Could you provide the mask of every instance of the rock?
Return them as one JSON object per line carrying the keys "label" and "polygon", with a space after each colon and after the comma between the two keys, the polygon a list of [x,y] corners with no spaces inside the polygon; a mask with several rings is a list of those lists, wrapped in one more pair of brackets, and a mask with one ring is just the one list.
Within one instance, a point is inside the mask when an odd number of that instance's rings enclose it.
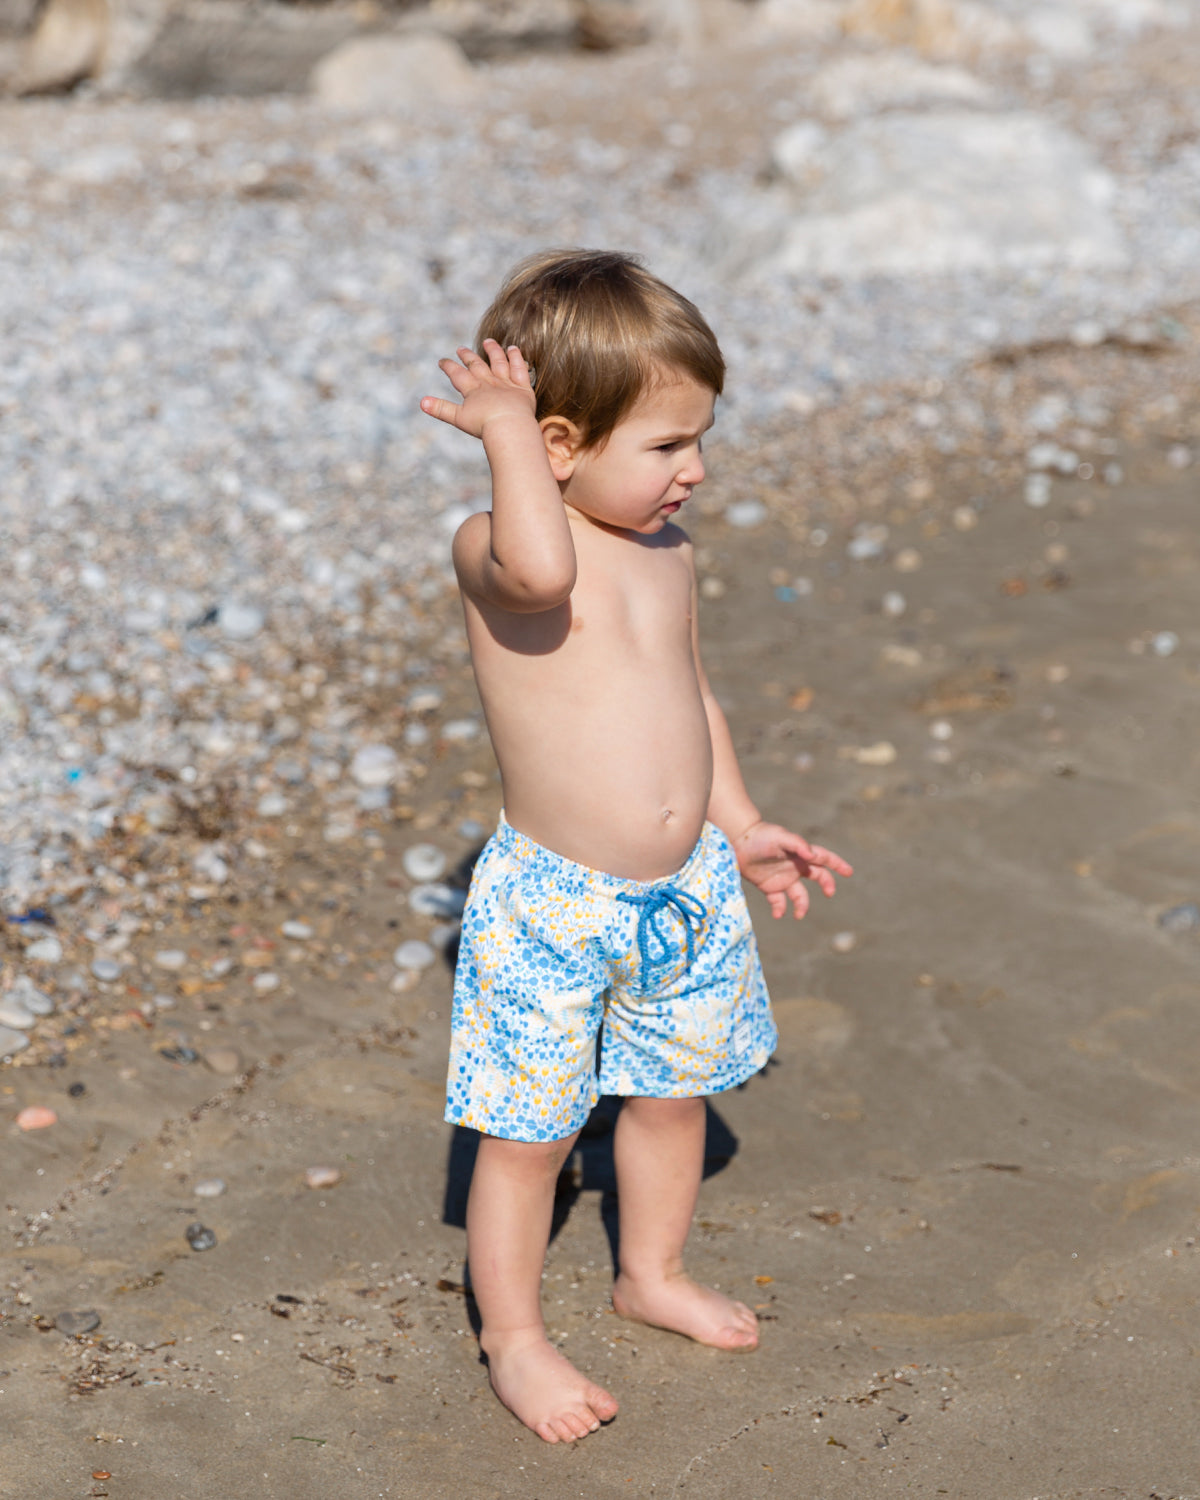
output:
{"label": "rock", "polygon": [[409,694],[406,700],[406,708],[413,713],[428,713],[441,706],[443,699],[442,691],[434,687],[428,686],[416,689]]}
{"label": "rock", "polygon": [[232,641],[248,641],[257,636],[264,628],[266,617],[263,610],[251,604],[237,601],[230,601],[220,606],[216,622],[222,634]]}
{"label": "rock", "polygon": [[1151,648],[1154,654],[1163,658],[1173,655],[1178,648],[1180,643],[1178,635],[1171,631],[1163,631],[1155,634],[1151,642]]}
{"label": "rock", "polygon": [[857,945],[857,935],[850,931],[842,931],[832,935],[831,946],[835,952],[843,954],[852,951]]}
{"label": "rock", "polygon": [[288,800],[281,792],[273,791],[264,794],[258,801],[256,805],[256,811],[259,816],[266,818],[272,818],[281,816],[287,812],[289,805]]}
{"label": "rock", "polygon": [[889,741],[880,741],[872,745],[858,747],[852,746],[844,747],[840,753],[843,758],[851,760],[858,764],[877,767],[887,766],[895,762],[897,755],[896,747]]}
{"label": "rock", "polygon": [[32,962],[40,962],[54,964],[61,962],[64,950],[59,938],[51,934],[37,939],[28,946],[25,951],[25,957]]}
{"label": "rock", "polygon": [[447,38],[432,35],[390,36],[375,35],[347,40],[316,64],[311,76],[311,89],[320,103],[335,110],[382,111],[408,108],[428,103],[458,103],[476,93],[477,79],[461,47]]}
{"label": "rock", "polygon": [[1195,931],[1200,927],[1200,905],[1190,902],[1175,906],[1161,913],[1158,918],[1158,925],[1167,932],[1176,934]]}
{"label": "rock", "polygon": [[894,568],[901,573],[911,573],[919,570],[923,564],[922,556],[916,549],[909,547],[901,549],[896,555],[893,561]]}
{"label": "rock", "polygon": [[398,945],[393,954],[393,962],[398,969],[417,971],[428,967],[436,961],[436,952],[430,944],[417,940],[408,940]]}
{"label": "rock", "polygon": [[465,819],[457,825],[457,834],[465,840],[474,842],[484,837],[487,831],[484,824],[474,819]]}
{"label": "rock", "polygon": [[350,768],[351,776],[360,787],[366,788],[385,787],[393,783],[399,774],[400,764],[395,752],[390,746],[382,744],[369,744],[360,747],[354,756]]}
{"label": "rock", "polygon": [[0,1026],[23,1031],[33,1027],[36,1018],[20,1001],[10,996],[0,997]]}
{"label": "rock", "polygon": [[280,984],[279,976],[273,972],[267,971],[257,975],[252,982],[253,989],[258,993],[270,993],[277,989]]}
{"label": "rock", "polygon": [[462,914],[466,899],[466,892],[443,883],[429,883],[415,886],[408,896],[409,907],[418,915],[440,917],[456,917]]}
{"label": "rock", "polygon": [[186,1240],[193,1251],[199,1252],[211,1249],[217,1244],[217,1238],[214,1231],[198,1222],[194,1222],[188,1226],[185,1232]]}
{"label": "rock", "polygon": [[405,872],[411,879],[421,882],[435,881],[444,873],[447,863],[446,855],[435,845],[428,843],[415,844],[407,849],[402,857],[402,864]]}
{"label": "rock", "polygon": [[29,41],[14,83],[14,92],[21,94],[53,93],[68,89],[94,74],[101,65],[108,39],[109,11],[105,0],[49,0]]}
{"label": "rock", "polygon": [[82,1335],[92,1331],[100,1325],[101,1315],[92,1309],[81,1311],[65,1311],[58,1314],[54,1323],[56,1330],[70,1337]]}
{"label": "rock", "polygon": [[1052,495],[1052,482],[1048,475],[1041,473],[1033,473],[1026,477],[1024,489],[1025,504],[1033,508],[1045,508],[1050,502]]}
{"label": "rock", "polygon": [[935,104],[987,106],[994,101],[993,91],[981,80],[957,66],[935,66],[900,51],[839,58],[819,71],[812,83],[809,98],[823,116],[840,121],[887,110]]}
{"label": "rock", "polygon": [[342,1174],[339,1168],[329,1166],[312,1166],[307,1169],[305,1175],[305,1184],[311,1189],[323,1189],[337,1185],[341,1180]]}
{"label": "rock", "polygon": [[847,556],[853,561],[864,561],[877,559],[883,555],[889,535],[888,527],[882,524],[860,523],[856,528],[846,548]]}
{"label": "rock", "polygon": [[45,1128],[54,1125],[57,1121],[57,1113],[51,1108],[39,1105],[32,1105],[24,1108],[16,1115],[16,1124],[22,1131],[27,1131]]}
{"label": "rock", "polygon": [[889,618],[899,618],[905,613],[907,606],[905,596],[897,591],[890,591],[884,594],[881,603],[882,612]]}
{"label": "rock", "polygon": [[200,849],[193,857],[192,866],[196,874],[215,885],[221,885],[225,883],[230,873],[228,863],[215,847],[209,846]]}
{"label": "rock", "polygon": [[447,721],[442,728],[442,737],[446,740],[453,743],[467,743],[477,738],[480,732],[480,724],[478,720],[473,718],[460,718]]}
{"label": "rock", "polygon": [[30,1041],[23,1031],[6,1026],[0,1024],[0,1058],[9,1058],[22,1051],[30,1045]]}
{"label": "rock", "polygon": [[189,960],[186,951],[175,949],[169,949],[156,952],[154,956],[154,963],[159,967],[168,971],[177,972],[183,969]]}
{"label": "rock", "polygon": [[404,743],[411,748],[418,748],[428,743],[431,737],[429,729],[423,723],[416,722],[406,725],[404,732]]}
{"label": "rock", "polygon": [[10,992],[10,997],[16,999],[35,1017],[43,1017],[52,1014],[55,1009],[55,1001],[48,995],[36,988],[29,976],[20,974],[15,981]]}
{"label": "rock", "polygon": [[929,727],[929,735],[937,741],[947,741],[953,737],[954,731],[952,724],[948,720],[940,719],[931,723]]}
{"label": "rock", "polygon": [[390,788],[385,786],[379,786],[360,789],[356,798],[356,805],[360,811],[369,812],[383,811],[390,806],[392,794]]}
{"label": "rock", "polygon": [[304,941],[312,938],[314,934],[313,928],[305,922],[293,919],[284,922],[279,929],[282,936],[295,941]]}
{"label": "rock", "polygon": [[224,1180],[219,1178],[207,1178],[199,1181],[194,1185],[193,1194],[198,1197],[205,1198],[214,1198],[222,1195],[227,1191],[227,1186]]}
{"label": "rock", "polygon": [[230,1077],[239,1074],[243,1068],[241,1055],[236,1048],[228,1046],[218,1046],[205,1050],[202,1054],[203,1062],[217,1075]]}
{"label": "rock", "polygon": [[[1081,268],[1117,267],[1125,263],[1124,246],[1110,210],[1115,185],[1083,141],[1033,112],[990,113],[946,110],[857,121],[817,151],[809,122],[782,133],[772,153],[777,171],[792,184],[792,195],[774,199],[776,248],[765,257],[767,270],[851,277],[1020,269],[1061,264]],[[772,236],[766,226],[755,233],[761,244]]]}
{"label": "rock", "polygon": [[761,501],[751,499],[735,502],[725,508],[724,518],[729,525],[739,529],[752,529],[764,523],[768,516],[767,507]]}
{"label": "rock", "polygon": [[122,967],[119,963],[112,959],[101,957],[94,960],[91,966],[91,972],[96,979],[102,982],[113,982],[120,978]]}

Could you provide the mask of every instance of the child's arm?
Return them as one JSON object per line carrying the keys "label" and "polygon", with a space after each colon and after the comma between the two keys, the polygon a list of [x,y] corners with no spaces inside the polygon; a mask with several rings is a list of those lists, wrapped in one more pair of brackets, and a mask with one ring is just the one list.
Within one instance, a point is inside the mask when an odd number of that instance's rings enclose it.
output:
{"label": "child's arm", "polygon": [[422,411],[482,440],[492,474],[493,511],[472,516],[457,530],[452,556],[461,586],[468,592],[511,611],[532,613],[550,609],[567,600],[575,584],[576,560],[566,514],[535,414],[536,404],[526,364],[518,349],[503,350],[495,341],[486,340],[487,361],[466,347],[458,348],[458,361],[443,358],[438,364],[464,399],[461,404],[428,396],[420,402]]}
{"label": "child's arm", "polygon": [[783,917],[790,905],[797,919],[803,917],[810,905],[805,879],[814,879],[826,896],[835,894],[834,873],[847,877],[853,873],[850,865],[832,851],[809,843],[799,835],[779,825],[766,823],[745,788],[727,720],[709,685],[700,656],[698,633],[698,592],[693,579],[693,646],[697,674],[712,742],[713,778],[707,817],[731,840],[741,873],[765,894],[773,917]]}

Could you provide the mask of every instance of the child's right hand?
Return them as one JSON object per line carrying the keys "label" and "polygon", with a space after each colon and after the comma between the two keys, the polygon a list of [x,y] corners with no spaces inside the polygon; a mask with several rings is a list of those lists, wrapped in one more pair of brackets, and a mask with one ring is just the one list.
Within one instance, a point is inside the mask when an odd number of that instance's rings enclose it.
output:
{"label": "child's right hand", "polygon": [[531,383],[529,369],[519,349],[513,345],[506,351],[495,340],[484,340],[486,360],[473,350],[464,346],[457,349],[458,360],[443,358],[438,365],[464,400],[460,403],[428,396],[419,403],[423,412],[477,438],[484,438],[486,429],[514,419],[527,421],[536,414],[536,400]]}

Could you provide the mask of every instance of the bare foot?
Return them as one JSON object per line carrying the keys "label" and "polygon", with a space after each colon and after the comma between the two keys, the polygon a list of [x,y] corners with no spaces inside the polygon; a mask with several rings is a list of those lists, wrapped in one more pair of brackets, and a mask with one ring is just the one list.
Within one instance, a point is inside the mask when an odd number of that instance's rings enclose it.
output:
{"label": "bare foot", "polygon": [[612,1295],[613,1306],[619,1316],[681,1333],[703,1344],[730,1350],[747,1350],[755,1348],[758,1342],[758,1321],[751,1308],[710,1288],[702,1287],[681,1272],[654,1282],[636,1282],[624,1274],[618,1276]]}
{"label": "bare foot", "polygon": [[487,1337],[486,1348],[490,1379],[497,1396],[518,1419],[548,1443],[570,1442],[588,1435],[617,1414],[618,1402],[606,1391],[587,1379],[538,1332]]}

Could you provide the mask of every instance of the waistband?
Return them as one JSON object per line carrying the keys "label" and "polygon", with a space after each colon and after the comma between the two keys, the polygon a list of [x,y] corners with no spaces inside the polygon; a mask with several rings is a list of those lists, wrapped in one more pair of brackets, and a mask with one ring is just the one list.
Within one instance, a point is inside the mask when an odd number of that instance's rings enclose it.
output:
{"label": "waistband", "polygon": [[572,894],[606,895],[614,899],[624,896],[648,896],[666,888],[684,886],[726,838],[715,825],[705,821],[695,845],[685,862],[675,873],[652,880],[642,881],[613,875],[576,862],[545,847],[512,827],[501,810],[497,828],[489,843],[490,847],[515,859],[535,872],[553,879],[562,890]]}

